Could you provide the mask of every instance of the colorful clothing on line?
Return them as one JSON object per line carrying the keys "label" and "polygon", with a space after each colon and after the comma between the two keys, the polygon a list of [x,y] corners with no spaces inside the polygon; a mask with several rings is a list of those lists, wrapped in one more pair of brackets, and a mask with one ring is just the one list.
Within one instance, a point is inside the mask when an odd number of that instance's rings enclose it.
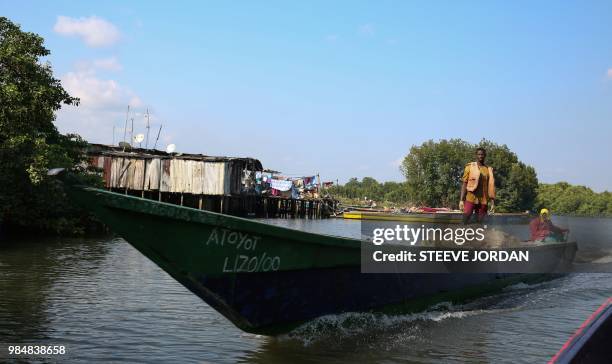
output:
{"label": "colorful clothing on line", "polygon": [[292,188],[293,184],[293,182],[289,180],[283,180],[272,179],[270,182],[272,188],[281,191],[281,192],[288,191]]}

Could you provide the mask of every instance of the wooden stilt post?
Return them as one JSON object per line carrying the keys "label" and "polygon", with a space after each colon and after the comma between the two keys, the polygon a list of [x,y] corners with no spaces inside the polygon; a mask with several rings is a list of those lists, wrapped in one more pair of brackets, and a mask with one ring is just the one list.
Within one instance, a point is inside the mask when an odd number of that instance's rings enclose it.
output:
{"label": "wooden stilt post", "polygon": [[162,200],[161,181],[162,181],[163,169],[162,159],[160,157],[159,161],[160,165],[159,170],[160,171],[159,174],[158,186],[159,192],[159,199],[160,203]]}
{"label": "wooden stilt post", "polygon": [[146,158],[143,157],[143,175],[142,186],[141,197],[144,198],[145,194],[146,180],[147,162]]}

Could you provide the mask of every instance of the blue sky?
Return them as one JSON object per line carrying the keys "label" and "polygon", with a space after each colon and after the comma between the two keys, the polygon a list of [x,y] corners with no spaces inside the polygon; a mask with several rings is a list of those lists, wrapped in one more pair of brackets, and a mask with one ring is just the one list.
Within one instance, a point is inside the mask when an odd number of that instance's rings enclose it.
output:
{"label": "blue sky", "polygon": [[509,146],[523,161],[535,167],[542,182],[566,181],[589,186],[599,191],[612,188],[612,2],[527,1],[371,2],[183,2],[179,4],[139,2],[0,2],[0,13],[21,25],[23,29],[41,34],[52,53],[49,59],[66,89],[82,99],[81,107],[62,109],[56,123],[62,132],[77,132],[93,142],[111,143],[116,126],[116,140],[121,138],[127,103],[133,104],[136,132],[144,132],[144,111],[149,108],[154,129],[163,122],[161,147],[174,142],[178,151],[218,155],[251,156],[261,159],[265,166],[296,176],[319,172],[324,180],[369,176],[382,180],[403,180],[397,166],[410,147],[426,140],[458,137],[475,143],[483,137]]}

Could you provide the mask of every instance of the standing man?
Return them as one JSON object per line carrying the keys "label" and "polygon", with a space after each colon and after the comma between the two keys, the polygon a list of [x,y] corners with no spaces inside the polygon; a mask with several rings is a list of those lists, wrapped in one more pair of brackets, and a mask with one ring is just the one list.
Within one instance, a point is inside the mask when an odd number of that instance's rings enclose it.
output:
{"label": "standing man", "polygon": [[494,212],[495,186],[493,169],[485,164],[486,156],[486,151],[483,147],[476,148],[476,162],[466,164],[463,175],[461,193],[459,207],[463,212],[463,223],[467,225],[473,213],[477,215],[477,220],[480,224],[487,214],[487,206],[491,206],[491,212]]}

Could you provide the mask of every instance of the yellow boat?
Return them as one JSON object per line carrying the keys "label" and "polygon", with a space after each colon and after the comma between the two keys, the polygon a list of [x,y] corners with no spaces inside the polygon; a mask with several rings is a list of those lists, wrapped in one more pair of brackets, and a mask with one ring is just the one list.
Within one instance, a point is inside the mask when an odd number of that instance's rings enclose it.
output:
{"label": "yellow boat", "polygon": [[[345,211],[342,217],[346,219],[367,220],[398,221],[402,222],[425,223],[439,223],[443,224],[456,223],[462,223],[462,213],[459,211],[455,211],[428,213],[402,213],[358,211]],[[489,215],[487,219],[490,223],[511,224],[529,224],[530,215],[526,213],[495,213]]]}

